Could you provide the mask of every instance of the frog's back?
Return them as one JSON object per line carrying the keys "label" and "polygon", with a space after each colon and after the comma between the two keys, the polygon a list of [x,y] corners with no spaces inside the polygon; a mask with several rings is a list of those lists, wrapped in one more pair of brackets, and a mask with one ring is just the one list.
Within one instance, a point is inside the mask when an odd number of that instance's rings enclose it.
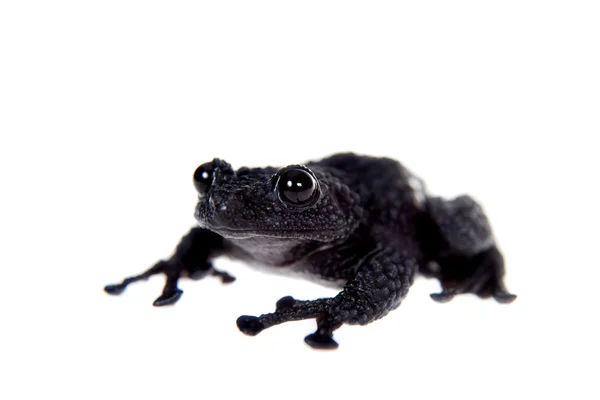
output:
{"label": "frog's back", "polygon": [[398,243],[403,248],[412,253],[420,252],[417,237],[417,227],[419,218],[423,215],[425,198],[423,182],[395,160],[387,158],[379,158],[348,153],[340,153],[314,163],[310,163],[308,167],[315,166],[330,170],[353,190],[360,194],[362,206],[366,212],[362,224],[368,227],[372,235],[376,237],[380,236]]}

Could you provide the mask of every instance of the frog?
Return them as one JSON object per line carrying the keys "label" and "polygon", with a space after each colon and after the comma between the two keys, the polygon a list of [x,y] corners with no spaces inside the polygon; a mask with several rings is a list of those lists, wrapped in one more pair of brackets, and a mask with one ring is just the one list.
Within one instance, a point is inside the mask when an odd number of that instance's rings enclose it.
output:
{"label": "frog", "polygon": [[220,278],[223,283],[232,283],[236,277],[215,267],[214,261],[223,256],[262,266],[273,272],[286,273],[337,287],[340,291],[336,296],[302,300],[287,295],[275,302],[275,310],[258,316],[242,315],[236,321],[239,331],[252,337],[266,329],[286,322],[310,319],[316,320],[316,330],[303,340],[314,349],[334,349],[339,346],[332,333],[343,325],[366,325],[383,317],[400,305],[417,276],[438,279],[442,290],[429,296],[442,304],[464,294],[493,299],[500,303],[511,303],[517,297],[505,287],[505,262],[482,206],[469,195],[445,198],[430,194],[423,181],[395,159],[348,153],[338,153],[320,160],[280,167],[240,168],[236,170],[224,160],[216,158],[197,167],[193,175],[193,184],[199,196],[194,215],[197,223],[180,241],[172,255],[159,261],[142,273],[103,287],[109,295],[121,294],[130,284],[162,273],[165,277],[164,289],[153,305],[159,307],[175,304],[183,295],[178,283],[181,278],[197,280],[210,276]]}

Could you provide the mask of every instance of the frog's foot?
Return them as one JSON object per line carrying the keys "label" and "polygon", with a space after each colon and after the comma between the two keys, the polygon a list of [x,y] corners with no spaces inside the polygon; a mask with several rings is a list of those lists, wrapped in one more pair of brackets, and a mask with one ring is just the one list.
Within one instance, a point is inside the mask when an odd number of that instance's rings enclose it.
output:
{"label": "frog's foot", "polygon": [[129,284],[142,280],[146,280],[152,276],[161,273],[165,271],[167,267],[167,261],[160,261],[141,274],[125,278],[123,281],[117,284],[110,284],[105,286],[104,289],[105,292],[112,295],[119,295],[126,289]]}
{"label": "frog's foot", "polygon": [[488,288],[484,290],[476,292],[469,290],[469,288],[473,282],[467,282],[467,283],[448,288],[444,288],[441,292],[430,294],[430,297],[434,300],[440,303],[444,303],[453,299],[456,295],[460,294],[473,293],[483,298],[492,297],[498,302],[505,304],[513,302],[517,297],[516,295],[509,293],[504,289],[497,288],[492,291]]}
{"label": "frog's foot", "polygon": [[108,285],[103,288],[108,294],[115,295],[121,294],[125,290],[129,284],[142,280],[146,280],[153,275],[164,273],[166,276],[166,281],[162,294],[152,304],[157,307],[175,304],[181,298],[183,291],[178,288],[178,280],[182,275],[194,280],[198,280],[203,278],[208,275],[219,277],[223,283],[229,283],[234,281],[236,278],[224,271],[217,270],[209,263],[191,267],[182,265],[184,264],[173,259],[166,261],[161,261],[143,273],[138,275],[126,278],[121,283]]}
{"label": "frog's foot", "polygon": [[502,257],[496,247],[492,248],[473,257],[469,258],[463,257],[444,260],[440,261],[441,270],[438,277],[441,281],[442,289],[441,293],[434,293],[430,295],[433,300],[443,303],[451,300],[454,296],[462,294],[471,293],[483,298],[493,297],[498,303],[509,303],[515,300],[517,296],[508,292],[504,285],[503,280],[504,270]]}
{"label": "frog's foot", "polygon": [[178,288],[178,281],[182,271],[182,267],[181,263],[169,261],[160,261],[143,273],[138,275],[126,278],[120,284],[113,284],[105,286],[104,291],[112,295],[116,295],[120,294],[126,289],[129,284],[142,280],[145,280],[152,276],[163,272],[167,277],[163,292],[152,304],[157,307],[174,304],[178,301],[183,293],[183,291]]}
{"label": "frog's foot", "polygon": [[235,278],[225,272],[214,269],[211,262],[211,254],[217,249],[222,249],[222,242],[223,238],[215,233],[202,228],[197,227],[191,229],[180,241],[173,256],[167,260],[160,261],[146,271],[141,274],[126,278],[122,282],[105,286],[104,289],[108,294],[115,295],[121,294],[130,284],[141,280],[145,280],[154,275],[163,273],[166,277],[166,281],[162,294],[153,302],[154,306],[163,306],[176,303],[184,292],[178,288],[178,281],[180,277],[187,277],[194,280],[201,279],[208,275],[220,277],[224,283],[232,282]]}
{"label": "frog's foot", "polygon": [[333,349],[339,346],[333,339],[332,331],[342,325],[341,323],[333,324],[330,322],[331,318],[327,318],[328,312],[332,299],[319,299],[312,301],[307,301],[297,300],[290,296],[287,296],[280,299],[276,305],[276,310],[274,313],[264,314],[258,317],[245,315],[238,318],[237,325],[240,330],[247,335],[252,336],[256,335],[265,329],[285,322],[316,318],[318,327],[317,331],[313,334],[309,335],[305,338],[305,342],[312,347],[316,349]]}
{"label": "frog's foot", "polygon": [[[259,317],[251,316],[242,316],[238,318],[237,325],[240,330],[247,335],[254,336],[271,325],[293,320],[315,317],[313,312],[303,306],[314,302],[297,300],[290,296],[285,296],[276,303],[276,312],[271,314],[266,314]],[[312,347],[318,349],[336,349],[338,345],[333,338],[332,329],[328,329],[323,326],[320,329],[305,338],[305,342]],[[312,307],[321,308],[317,300],[317,304],[312,304]]]}
{"label": "frog's foot", "polygon": [[[255,336],[263,330],[267,328],[272,320],[271,318],[276,318],[274,314],[267,314],[259,317],[251,316],[242,316],[238,318],[237,323],[238,328],[245,334],[251,336]],[[333,328],[324,325],[319,327],[316,332],[305,337],[305,342],[314,349],[335,349],[338,347],[338,343],[333,339]],[[286,321],[282,321],[278,323],[285,322]]]}
{"label": "frog's foot", "polygon": [[499,303],[507,304],[513,302],[517,297],[517,296],[508,292],[505,288],[502,282],[492,277],[486,277],[482,278],[474,277],[456,285],[444,287],[445,283],[442,283],[443,287],[442,291],[438,293],[433,293],[429,296],[437,302],[444,303],[450,301],[457,295],[461,294],[472,293],[482,298],[492,297]]}

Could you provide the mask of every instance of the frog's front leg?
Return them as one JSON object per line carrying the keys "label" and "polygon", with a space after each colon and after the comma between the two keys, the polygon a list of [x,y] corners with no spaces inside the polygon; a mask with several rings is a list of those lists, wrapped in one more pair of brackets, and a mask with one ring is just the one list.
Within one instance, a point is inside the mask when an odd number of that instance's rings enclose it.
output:
{"label": "frog's front leg", "polygon": [[202,228],[193,228],[180,241],[172,257],[167,260],[162,260],[141,274],[126,278],[120,283],[105,286],[104,290],[108,293],[114,295],[121,294],[126,288],[131,283],[147,279],[155,274],[164,273],[166,277],[165,285],[162,294],[154,301],[153,306],[161,306],[173,304],[181,297],[182,291],[178,287],[178,281],[183,275],[195,280],[200,279],[209,274],[220,277],[224,283],[232,282],[235,278],[225,272],[216,270],[210,260],[224,251],[223,238],[215,233]]}
{"label": "frog's front leg", "polygon": [[333,338],[333,331],[344,324],[357,324],[364,325],[382,317],[398,306],[407,293],[412,282],[417,268],[416,261],[404,257],[390,249],[373,251],[361,261],[356,276],[347,283],[342,291],[336,297],[319,299],[311,301],[300,301],[288,296],[278,300],[275,313],[263,314],[258,317],[250,316],[242,316],[238,318],[237,323],[239,329],[246,334],[254,336],[266,328],[285,322],[315,318],[317,323],[317,328],[316,332],[306,337],[305,342],[314,348],[329,349],[337,348],[338,345]]}

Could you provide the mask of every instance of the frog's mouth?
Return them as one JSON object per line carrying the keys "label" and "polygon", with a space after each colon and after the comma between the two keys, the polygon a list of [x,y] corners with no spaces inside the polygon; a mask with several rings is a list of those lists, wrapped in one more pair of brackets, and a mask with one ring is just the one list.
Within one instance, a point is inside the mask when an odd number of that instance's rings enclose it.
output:
{"label": "frog's mouth", "polygon": [[243,239],[266,236],[273,236],[280,237],[275,233],[264,231],[258,227],[252,228],[232,227],[230,221],[239,221],[239,217],[236,220],[235,216],[224,215],[228,210],[224,207],[218,211],[212,205],[210,201],[201,201],[197,206],[195,214],[198,226],[214,232],[227,239]]}
{"label": "frog's mouth", "polygon": [[216,226],[212,224],[204,222],[198,222],[199,226],[214,232],[227,239],[244,239],[257,238],[288,239],[296,239],[315,240],[314,236],[318,233],[320,237],[328,234],[327,233],[333,234],[337,231],[334,229],[328,231],[321,229],[295,229],[291,230],[287,229],[249,229],[231,228],[218,225]]}
{"label": "frog's mouth", "polygon": [[221,226],[216,226],[208,224],[199,223],[199,226],[207,229],[214,232],[227,239],[246,239],[258,237],[281,237],[277,235],[270,235],[265,232],[261,232],[254,230],[246,229],[242,229],[228,228]]}

